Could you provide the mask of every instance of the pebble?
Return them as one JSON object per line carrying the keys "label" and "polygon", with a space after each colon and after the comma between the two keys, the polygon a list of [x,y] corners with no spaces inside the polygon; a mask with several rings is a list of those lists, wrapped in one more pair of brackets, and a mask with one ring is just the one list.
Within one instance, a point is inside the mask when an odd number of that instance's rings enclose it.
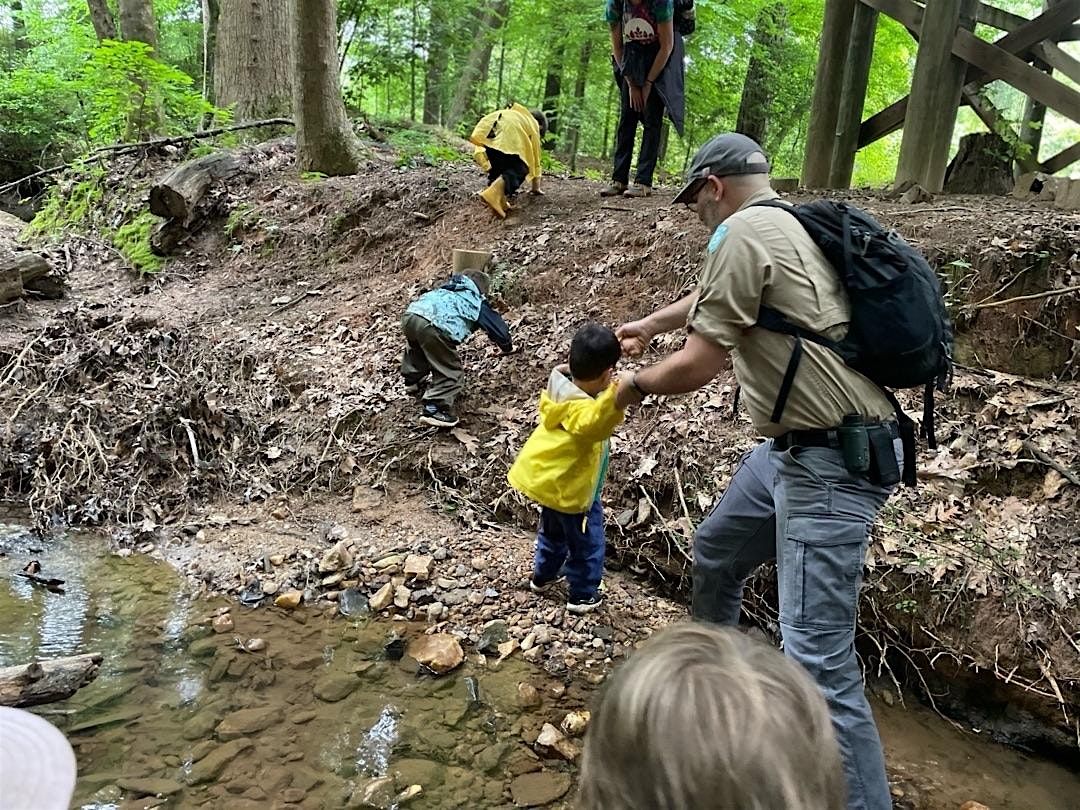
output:
{"label": "pebble", "polygon": [[475,571],[480,572],[484,571],[487,567],[487,563],[483,558],[479,557],[474,557],[471,561],[471,566]]}
{"label": "pebble", "polygon": [[392,583],[387,583],[380,588],[369,600],[369,607],[374,612],[378,612],[390,606],[394,599],[395,593],[395,589]]}
{"label": "pebble", "polygon": [[441,620],[446,609],[446,608],[442,602],[435,602],[427,606],[427,620],[431,623],[435,623]]}
{"label": "pebble", "polygon": [[464,659],[464,653],[460,644],[454,636],[444,633],[421,636],[413,640],[409,645],[407,651],[408,656],[438,675],[444,674],[460,666]]}
{"label": "pebble", "polygon": [[251,638],[246,642],[245,647],[249,652],[259,652],[264,651],[267,647],[267,642],[261,638]]}
{"label": "pebble", "polygon": [[277,593],[280,587],[279,583],[269,580],[264,580],[261,587],[264,594],[269,596]]}
{"label": "pebble", "polygon": [[411,595],[411,590],[403,585],[399,585],[394,589],[393,604],[400,609],[404,609],[408,606]]}
{"label": "pebble", "polygon": [[535,632],[526,635],[520,644],[522,651],[527,651],[533,648],[537,645],[537,636]]}
{"label": "pebble", "polygon": [[214,632],[219,633],[231,632],[234,628],[234,623],[231,616],[228,613],[214,617],[212,624]]}
{"label": "pebble", "polygon": [[438,547],[432,554],[433,560],[440,562],[445,561],[449,556],[448,550],[443,547]]}
{"label": "pebble", "polygon": [[538,690],[532,684],[523,681],[519,683],[517,688],[518,702],[519,706],[524,709],[533,709],[539,707],[542,701]]}
{"label": "pebble", "polygon": [[436,579],[436,584],[440,589],[447,590],[453,590],[460,587],[459,581],[455,579],[443,578]]}
{"label": "pebble", "polygon": [[567,773],[546,771],[532,773],[524,774],[515,778],[510,784],[510,792],[515,805],[519,807],[531,807],[547,805],[559,799],[571,789],[571,778]]}
{"label": "pebble", "polygon": [[273,604],[278,607],[291,610],[298,607],[303,598],[303,593],[297,590],[293,590],[281,594],[276,597]]}

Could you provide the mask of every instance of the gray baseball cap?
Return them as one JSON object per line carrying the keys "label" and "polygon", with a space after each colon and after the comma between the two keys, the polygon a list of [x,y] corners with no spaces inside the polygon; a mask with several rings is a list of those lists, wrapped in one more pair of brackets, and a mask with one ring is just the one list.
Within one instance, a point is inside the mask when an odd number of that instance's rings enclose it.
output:
{"label": "gray baseball cap", "polygon": [[704,181],[711,175],[719,177],[738,175],[769,173],[770,168],[768,160],[763,150],[753,139],[739,133],[725,133],[713,137],[697,151],[687,173],[687,182],[671,204],[690,203],[694,201]]}

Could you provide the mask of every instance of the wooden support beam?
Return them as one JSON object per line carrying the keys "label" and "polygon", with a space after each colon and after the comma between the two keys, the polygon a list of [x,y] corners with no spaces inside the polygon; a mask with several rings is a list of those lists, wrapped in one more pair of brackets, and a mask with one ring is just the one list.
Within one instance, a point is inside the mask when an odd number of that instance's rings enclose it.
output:
{"label": "wooden support beam", "polygon": [[1056,80],[1013,55],[998,48],[980,39],[969,31],[959,30],[953,44],[953,53],[981,70],[993,79],[1003,80],[1022,92],[1076,122],[1080,123],[1080,93]]}
{"label": "wooden support beam", "polygon": [[1080,143],[1076,143],[1056,155],[1049,158],[1041,163],[1038,168],[1042,171],[1048,174],[1053,174],[1066,168],[1076,162],[1080,160]]}
{"label": "wooden support beam", "polygon": [[[998,47],[1007,53],[1020,54],[1032,51],[1049,64],[1074,79],[1069,70],[1080,73],[1080,64],[1056,45],[1042,42],[1047,37],[1046,31],[1060,27],[1067,16],[1075,10],[1080,17],[1080,0],[1068,0],[1057,4],[1049,11],[1029,21],[1025,21],[1011,32],[997,40],[991,47]],[[909,97],[904,97],[865,121],[860,128],[858,147],[861,148],[903,127]],[[902,23],[916,38],[922,23],[923,8],[909,0],[860,0]],[[966,77],[965,93],[973,93],[993,79],[975,67],[969,67]],[[1068,66],[1067,60],[1076,64]],[[1051,59],[1045,58],[1049,52]]]}
{"label": "wooden support beam", "polygon": [[809,187],[824,187],[828,185],[832,161],[833,150],[839,117],[839,108],[855,5],[858,0],[826,0],[820,47],[801,180],[801,185]]}
{"label": "wooden support beam", "polygon": [[1076,83],[1080,84],[1080,61],[1072,56],[1055,43],[1045,40],[1032,48],[1032,53],[1053,69],[1063,74]]}
{"label": "wooden support beam", "polygon": [[836,134],[828,184],[830,188],[846,188],[850,187],[858,144],[859,134],[869,79],[879,12],[860,2],[856,5],[849,39],[848,56],[841,93]]}
{"label": "wooden support beam", "polygon": [[912,180],[933,194],[942,191],[957,112],[963,88],[966,66],[962,60],[953,55],[952,47],[959,37],[974,28],[978,0],[936,0],[925,9],[919,31],[919,45],[895,180],[897,184]]}
{"label": "wooden support beam", "polygon": [[[978,22],[1003,31],[1012,31],[1029,22],[1027,18],[981,2],[978,14]],[[1071,25],[1064,28],[1060,34],[1053,37],[1058,41],[1071,41],[1080,39],[1080,25]]]}

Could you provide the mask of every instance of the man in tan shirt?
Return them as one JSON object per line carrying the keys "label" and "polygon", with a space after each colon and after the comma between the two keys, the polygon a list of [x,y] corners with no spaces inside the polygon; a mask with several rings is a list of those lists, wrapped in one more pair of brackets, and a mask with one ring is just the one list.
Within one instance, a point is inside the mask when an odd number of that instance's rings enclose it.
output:
{"label": "man in tan shirt", "polygon": [[[618,405],[636,404],[648,394],[672,395],[698,390],[732,365],[753,425],[768,439],[744,457],[721,500],[694,534],[693,615],[698,620],[733,625],[738,623],[744,582],[761,563],[776,558],[784,652],[814,675],[829,704],[843,756],[850,810],[879,810],[892,807],[880,742],[865,695],[854,647],[857,602],[870,526],[893,487],[872,483],[868,474],[849,472],[841,451],[838,429],[849,415],[861,416],[868,437],[893,451],[888,459],[876,457],[874,465],[891,466],[901,452],[893,408],[880,389],[826,347],[757,326],[762,306],[778,310],[797,325],[836,340],[846,333],[851,309],[836,272],[791,212],[755,204],[777,199],[769,184],[767,159],[758,144],[741,134],[723,134],[712,139],[695,155],[686,185],[674,201],[688,203],[712,232],[697,290],[680,301],[617,330],[627,354],[640,355],[655,335],[685,326],[689,332],[683,349],[619,381]],[[786,400],[778,397],[789,368],[794,370]],[[799,364],[789,365],[794,350],[803,352]]]}

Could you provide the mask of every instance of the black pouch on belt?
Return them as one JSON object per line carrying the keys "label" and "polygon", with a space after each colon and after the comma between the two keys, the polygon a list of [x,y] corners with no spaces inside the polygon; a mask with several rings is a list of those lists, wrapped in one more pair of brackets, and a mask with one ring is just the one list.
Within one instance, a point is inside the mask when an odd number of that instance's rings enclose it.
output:
{"label": "black pouch on belt", "polygon": [[894,449],[893,438],[889,429],[880,425],[868,426],[867,432],[869,440],[871,461],[868,477],[871,483],[882,486],[892,486],[900,482],[901,474]]}

